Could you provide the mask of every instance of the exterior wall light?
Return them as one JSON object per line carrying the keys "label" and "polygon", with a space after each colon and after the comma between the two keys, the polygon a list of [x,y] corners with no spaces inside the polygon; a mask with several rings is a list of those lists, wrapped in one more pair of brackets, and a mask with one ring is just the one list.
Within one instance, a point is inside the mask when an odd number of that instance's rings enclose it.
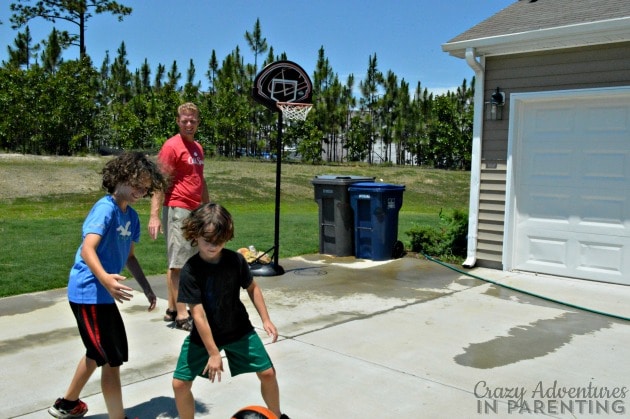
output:
{"label": "exterior wall light", "polygon": [[497,87],[495,92],[491,96],[490,101],[485,102],[485,114],[487,120],[503,120],[503,110],[505,103],[505,93],[501,91],[499,87]]}

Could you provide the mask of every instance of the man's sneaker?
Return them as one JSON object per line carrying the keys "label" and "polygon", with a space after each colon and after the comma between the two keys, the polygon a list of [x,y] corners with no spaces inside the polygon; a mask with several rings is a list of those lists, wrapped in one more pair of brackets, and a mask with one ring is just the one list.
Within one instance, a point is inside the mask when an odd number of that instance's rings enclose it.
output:
{"label": "man's sneaker", "polygon": [[48,409],[48,413],[54,417],[63,419],[80,418],[86,414],[88,410],[87,404],[80,400],[81,399],[77,400],[75,405],[71,407],[66,406],[69,402],[62,398],[58,398],[53,405]]}

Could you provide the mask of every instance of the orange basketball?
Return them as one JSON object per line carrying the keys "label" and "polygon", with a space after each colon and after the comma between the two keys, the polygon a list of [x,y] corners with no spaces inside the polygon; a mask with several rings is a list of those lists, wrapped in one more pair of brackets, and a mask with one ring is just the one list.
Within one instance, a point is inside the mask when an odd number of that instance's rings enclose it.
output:
{"label": "orange basketball", "polygon": [[231,419],[278,419],[276,415],[273,412],[266,408],[261,406],[248,406],[241,409],[233,415]]}

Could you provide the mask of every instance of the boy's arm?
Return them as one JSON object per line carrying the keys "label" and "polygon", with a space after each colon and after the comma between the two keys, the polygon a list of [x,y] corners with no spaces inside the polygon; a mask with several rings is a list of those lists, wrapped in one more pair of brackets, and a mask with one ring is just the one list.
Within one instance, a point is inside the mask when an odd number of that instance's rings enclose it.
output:
{"label": "boy's arm", "polygon": [[128,269],[142,289],[150,304],[148,311],[152,311],[156,306],[157,298],[153,291],[151,286],[146,277],[142,269],[138,260],[135,255],[135,246],[133,242],[127,260],[126,265]]}
{"label": "boy's arm", "polygon": [[276,342],[278,335],[277,329],[271,320],[265,303],[261,288],[258,285],[255,280],[251,280],[253,281],[247,289],[248,294],[250,299],[254,305],[263,323],[263,327],[267,334],[272,337],[272,342]]}
{"label": "boy's arm", "polygon": [[222,358],[220,354],[220,351],[214,340],[211,329],[204,310],[202,304],[188,304],[190,309],[191,315],[196,328],[203,343],[210,357],[207,364],[202,373],[203,374],[207,373],[212,383],[216,377],[220,383],[221,379],[221,373],[223,370]]}

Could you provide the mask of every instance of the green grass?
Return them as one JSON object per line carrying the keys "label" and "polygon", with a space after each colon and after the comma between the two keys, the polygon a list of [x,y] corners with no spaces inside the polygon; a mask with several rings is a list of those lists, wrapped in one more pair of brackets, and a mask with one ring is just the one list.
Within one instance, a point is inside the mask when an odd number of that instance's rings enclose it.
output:
{"label": "green grass", "polygon": [[[64,287],[77,248],[80,243],[82,222],[93,203],[101,197],[99,172],[107,159],[97,158],[51,160],[43,159],[28,163],[18,159],[0,158],[0,297]],[[319,252],[318,204],[314,199],[314,187],[310,181],[316,176],[326,174],[367,176],[406,187],[398,221],[398,238],[409,248],[410,239],[406,232],[416,225],[437,225],[439,210],[467,209],[469,173],[436,170],[413,167],[351,166],[316,166],[297,164],[282,164],[280,243],[279,257],[283,258]],[[275,183],[275,163],[243,160],[237,161],[207,160],[205,173],[212,199],[228,208],[235,220],[235,238],[227,246],[233,249],[254,245],[261,251],[273,247],[274,235]],[[135,251],[147,275],[164,273],[166,268],[164,236],[153,242],[145,231],[149,212],[149,200],[145,199],[135,205],[143,224],[142,238]]]}

